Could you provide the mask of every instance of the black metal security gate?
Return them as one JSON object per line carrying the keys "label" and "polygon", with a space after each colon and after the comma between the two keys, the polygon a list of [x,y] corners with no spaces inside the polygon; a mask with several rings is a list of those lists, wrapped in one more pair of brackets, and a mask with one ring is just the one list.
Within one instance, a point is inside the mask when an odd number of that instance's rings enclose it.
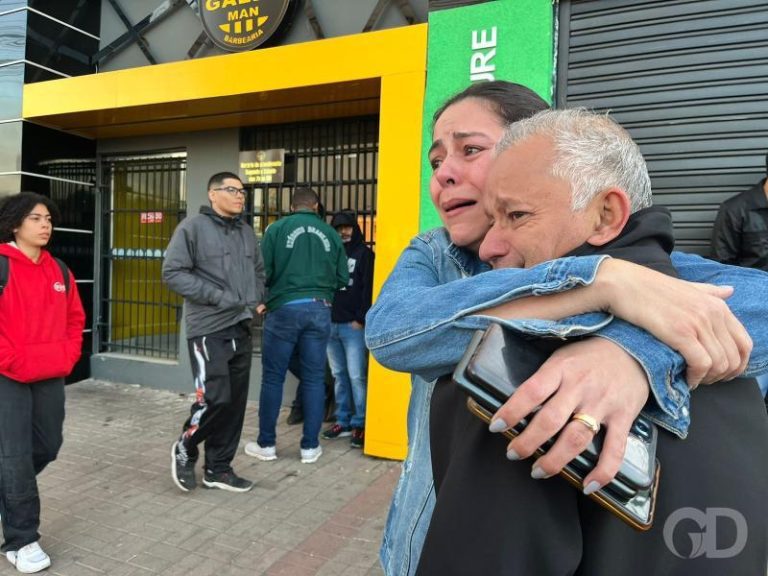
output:
{"label": "black metal security gate", "polygon": [[178,330],[182,312],[182,299],[162,284],[161,267],[167,245],[176,226],[186,216],[186,152],[135,157],[110,157],[101,160],[102,187],[106,192],[102,200],[102,225],[100,311],[97,324],[99,351],[157,358],[177,359],[179,345]]}
{"label": "black metal security gate", "polygon": [[295,186],[309,186],[317,192],[326,211],[328,222],[334,213],[346,209],[355,210],[366,242],[373,247],[375,241],[375,220],[379,118],[374,116],[246,128],[241,131],[240,149],[244,151],[281,149],[285,151],[284,181],[265,184],[249,185],[253,223],[257,234],[261,235],[268,224],[290,212],[290,198]]}

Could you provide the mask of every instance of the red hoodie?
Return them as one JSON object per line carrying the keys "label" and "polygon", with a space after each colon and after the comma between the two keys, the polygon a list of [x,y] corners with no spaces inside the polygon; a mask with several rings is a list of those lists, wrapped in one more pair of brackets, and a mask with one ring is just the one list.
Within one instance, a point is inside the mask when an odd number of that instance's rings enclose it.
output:
{"label": "red hoodie", "polygon": [[0,244],[0,253],[8,257],[9,270],[8,281],[0,298],[0,374],[17,381],[27,383],[69,375],[80,355],[85,316],[74,278],[70,272],[69,292],[66,290],[60,267],[49,253],[42,249],[38,263],[34,262],[12,244]]}

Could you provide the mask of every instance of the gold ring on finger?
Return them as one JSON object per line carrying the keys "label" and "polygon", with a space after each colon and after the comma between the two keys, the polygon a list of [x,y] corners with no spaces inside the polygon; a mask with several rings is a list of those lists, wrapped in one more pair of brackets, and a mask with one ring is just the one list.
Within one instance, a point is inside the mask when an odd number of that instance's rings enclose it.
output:
{"label": "gold ring on finger", "polygon": [[590,431],[594,434],[597,434],[600,430],[601,426],[597,419],[594,417],[585,413],[575,413],[570,420],[577,421],[581,423],[591,430]]}

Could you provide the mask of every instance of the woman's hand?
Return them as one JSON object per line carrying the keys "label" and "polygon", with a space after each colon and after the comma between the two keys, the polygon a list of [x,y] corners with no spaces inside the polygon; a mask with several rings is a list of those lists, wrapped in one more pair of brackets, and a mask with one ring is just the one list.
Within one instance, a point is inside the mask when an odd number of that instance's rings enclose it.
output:
{"label": "woman's hand", "polygon": [[607,259],[600,266],[593,288],[597,291],[598,298],[604,303],[603,309],[629,322],[645,329],[682,355],[688,365],[687,380],[690,387],[694,388],[701,383],[708,384],[737,377],[745,370],[752,348],[752,339],[724,302],[734,291],[731,287],[692,283],[676,279],[641,266],[616,259]]}
{"label": "woman's hand", "polygon": [[554,352],[538,371],[519,387],[506,403],[496,412],[490,430],[498,433],[517,424],[521,419],[537,410],[531,421],[523,432],[509,443],[507,457],[513,460],[529,457],[545,442],[560,432],[559,438],[546,454],[533,463],[532,474],[533,478],[547,478],[557,473],[587,447],[594,437],[593,432],[581,422],[572,420],[573,413],[586,413],[607,429],[598,464],[584,480],[584,489],[591,493],[611,481],[618,471],[623,460],[627,438],[633,422],[647,401],[649,394],[649,386],[643,369],[630,355],[611,341],[596,337],[563,346]]}
{"label": "woman's hand", "polygon": [[605,311],[646,330],[682,356],[688,365],[686,376],[689,385],[692,389],[701,383],[708,384],[737,377],[745,370],[752,348],[752,341],[745,329],[724,302],[733,292],[733,287],[686,282],[623,260],[608,258],[601,263],[593,284],[554,294],[525,297],[483,310],[480,314],[509,319],[522,318],[559,319],[591,311]]}

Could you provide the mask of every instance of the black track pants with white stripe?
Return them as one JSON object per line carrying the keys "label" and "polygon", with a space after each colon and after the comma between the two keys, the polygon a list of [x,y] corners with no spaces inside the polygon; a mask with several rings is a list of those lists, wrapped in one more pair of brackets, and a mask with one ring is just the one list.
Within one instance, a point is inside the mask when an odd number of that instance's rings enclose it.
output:
{"label": "black track pants with white stripe", "polygon": [[247,399],[252,355],[252,343],[250,330],[244,322],[219,332],[188,340],[189,349],[196,393],[195,401],[192,406],[190,416],[184,424],[180,447],[192,461],[198,458],[198,444],[204,443],[206,469],[217,474],[231,470],[231,463],[236,453],[242,430]]}

